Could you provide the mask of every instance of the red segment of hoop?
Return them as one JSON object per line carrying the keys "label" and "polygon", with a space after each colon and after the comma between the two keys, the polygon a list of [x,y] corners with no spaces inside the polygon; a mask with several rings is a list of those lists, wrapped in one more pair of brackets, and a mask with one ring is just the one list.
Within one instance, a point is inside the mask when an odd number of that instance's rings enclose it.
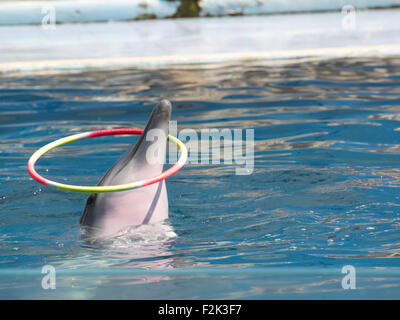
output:
{"label": "red segment of hoop", "polygon": [[137,135],[142,133],[143,131],[143,129],[133,128],[124,128],[118,129],[108,129],[93,131],[89,132],[88,137],[89,138],[104,136],[114,135],[129,134]]}

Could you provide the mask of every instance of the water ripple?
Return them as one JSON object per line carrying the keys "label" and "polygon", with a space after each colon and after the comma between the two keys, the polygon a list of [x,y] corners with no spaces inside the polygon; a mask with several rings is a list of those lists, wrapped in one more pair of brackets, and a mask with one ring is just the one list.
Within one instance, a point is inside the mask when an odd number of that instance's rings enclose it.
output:
{"label": "water ripple", "polygon": [[[400,138],[400,58],[355,58],[271,66],[258,62],[241,65],[167,68],[143,70],[135,69],[96,71],[29,77],[2,77],[0,84],[0,264],[1,268],[38,268],[47,262],[67,269],[104,268],[127,268],[195,270],[200,267],[228,270],[235,268],[263,270],[272,266],[339,268],[347,263],[362,268],[398,268],[400,249],[398,234],[400,227],[400,172],[399,168]],[[177,119],[179,129],[192,128],[198,132],[204,128],[255,129],[255,168],[250,176],[236,176],[234,164],[189,164],[168,180],[170,216],[163,238],[156,237],[157,232],[143,233],[155,236],[144,238],[128,232],[103,247],[94,247],[81,242],[78,221],[85,202],[85,195],[59,192],[37,185],[26,173],[26,161],[35,149],[55,139],[79,132],[107,128],[132,126],[143,127],[154,103],[162,97],[173,101],[173,119]],[[132,137],[107,137],[89,141],[83,141],[66,146],[41,159],[37,170],[56,180],[88,184],[95,183],[133,141]],[[261,296],[280,290],[271,282],[265,287],[259,287],[260,276],[255,275],[254,281],[232,293],[231,297]],[[307,283],[298,278],[295,285],[281,291],[306,290],[317,292],[335,291],[336,280]],[[121,288],[129,284],[172,281],[173,276],[149,276],[148,278],[104,279],[118,284]],[[370,282],[366,287],[379,286]],[[215,293],[216,297],[227,296]]]}

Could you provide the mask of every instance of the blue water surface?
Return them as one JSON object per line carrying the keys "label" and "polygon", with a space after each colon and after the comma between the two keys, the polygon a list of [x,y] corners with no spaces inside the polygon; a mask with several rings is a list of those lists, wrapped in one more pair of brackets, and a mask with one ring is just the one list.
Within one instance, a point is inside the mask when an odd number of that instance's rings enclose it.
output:
{"label": "blue water surface", "polygon": [[[271,64],[259,62],[225,65],[174,67],[155,69],[87,70],[64,73],[0,75],[0,298],[5,299],[294,299],[400,298],[400,168],[400,59],[375,57]],[[45,187],[32,180],[26,169],[27,160],[36,149],[58,138],[80,132],[106,128],[143,127],[153,107],[162,98],[170,99],[173,105],[172,119],[177,121],[179,129],[254,129],[254,171],[248,175],[236,175],[237,163],[203,164],[189,163],[177,174],[167,180],[170,210],[170,219],[161,225],[135,228],[106,243],[93,245],[82,240],[78,222],[88,195],[61,191]],[[82,140],[53,151],[38,161],[37,169],[40,173],[59,182],[93,185],[137,138],[132,136]],[[42,288],[42,267],[52,265],[56,271],[56,290]],[[342,289],[342,268],[350,264],[356,272],[356,289]]]}

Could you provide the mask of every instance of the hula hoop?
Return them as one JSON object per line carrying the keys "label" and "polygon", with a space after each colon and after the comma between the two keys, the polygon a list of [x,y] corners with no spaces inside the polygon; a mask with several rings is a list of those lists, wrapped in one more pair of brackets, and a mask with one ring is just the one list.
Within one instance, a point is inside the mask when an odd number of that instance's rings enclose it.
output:
{"label": "hula hoop", "polygon": [[168,139],[177,145],[180,151],[180,156],[177,162],[172,167],[155,177],[126,184],[107,186],[84,186],[64,184],[53,181],[43,177],[36,172],[35,168],[35,164],[38,159],[46,153],[51,150],[62,145],[86,138],[90,138],[113,135],[122,135],[124,134],[139,135],[143,132],[143,129],[131,128],[124,128],[122,129],[112,129],[93,131],[81,133],[65,137],[54,141],[42,147],[32,154],[28,162],[27,167],[29,174],[38,182],[44,185],[54,187],[61,190],[85,193],[100,193],[124,191],[146,186],[159,182],[171,176],[180,170],[186,162],[188,156],[188,152],[183,142],[173,136],[168,135]]}

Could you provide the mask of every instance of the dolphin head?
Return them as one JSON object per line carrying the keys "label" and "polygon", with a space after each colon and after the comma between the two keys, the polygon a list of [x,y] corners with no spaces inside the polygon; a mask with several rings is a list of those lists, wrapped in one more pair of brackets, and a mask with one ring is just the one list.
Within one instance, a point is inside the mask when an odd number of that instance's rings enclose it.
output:
{"label": "dolphin head", "polygon": [[[86,236],[93,238],[113,236],[121,230],[128,226],[138,225],[157,222],[168,218],[168,201],[165,180],[157,183],[136,189],[126,191],[107,193],[91,194],[88,198],[79,223],[84,227]],[[170,102],[163,99],[153,110],[149,120],[143,132],[135,145],[122,156],[106,173],[99,182],[98,186],[117,185],[154,177],[162,172],[166,154],[166,148],[169,122],[172,108]]]}

